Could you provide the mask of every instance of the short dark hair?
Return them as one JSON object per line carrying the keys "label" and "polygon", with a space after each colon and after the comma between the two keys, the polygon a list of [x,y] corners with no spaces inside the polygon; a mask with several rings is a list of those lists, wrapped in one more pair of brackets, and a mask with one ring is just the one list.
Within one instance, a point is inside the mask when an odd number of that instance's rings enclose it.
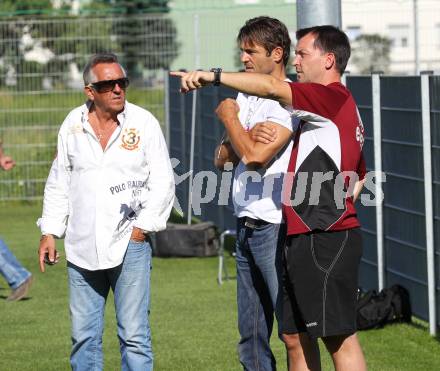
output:
{"label": "short dark hair", "polygon": [[296,32],[296,38],[299,40],[311,32],[315,37],[314,46],[325,52],[335,54],[336,68],[341,75],[342,75],[345,70],[347,64],[350,57],[351,51],[349,40],[346,34],[337,27],[330,25],[324,25],[318,26],[300,29]]}
{"label": "short dark hair", "polygon": [[241,28],[237,37],[237,43],[246,43],[253,45],[256,43],[264,47],[268,54],[268,55],[277,47],[281,47],[283,51],[283,64],[286,66],[290,57],[291,40],[286,25],[277,19],[266,16],[261,16],[259,17],[253,18],[246,21],[245,25]]}
{"label": "short dark hair", "polygon": [[126,75],[124,68],[120,64],[116,55],[112,53],[99,53],[92,55],[85,67],[83,73],[83,78],[85,86],[89,85],[95,77],[92,71],[93,67],[99,64],[105,64],[116,63],[120,65],[125,75]]}

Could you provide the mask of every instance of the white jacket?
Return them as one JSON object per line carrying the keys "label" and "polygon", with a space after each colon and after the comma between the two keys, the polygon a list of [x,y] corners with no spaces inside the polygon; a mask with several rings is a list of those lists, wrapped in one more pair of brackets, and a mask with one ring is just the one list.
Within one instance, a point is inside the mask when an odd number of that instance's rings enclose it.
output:
{"label": "white jacket", "polygon": [[58,136],[57,155],[52,165],[44,192],[43,215],[37,222],[43,234],[52,234],[61,238],[65,235],[65,243],[66,257],[68,261],[82,268],[90,270],[107,269],[121,264],[134,226],[149,232],[164,230],[173,205],[174,197],[174,179],[166,144],[158,122],[151,113],[135,105],[126,102],[124,111],[118,115],[119,125],[111,137],[104,152],[88,120],[89,105],[78,106],[68,114],[60,129]]}

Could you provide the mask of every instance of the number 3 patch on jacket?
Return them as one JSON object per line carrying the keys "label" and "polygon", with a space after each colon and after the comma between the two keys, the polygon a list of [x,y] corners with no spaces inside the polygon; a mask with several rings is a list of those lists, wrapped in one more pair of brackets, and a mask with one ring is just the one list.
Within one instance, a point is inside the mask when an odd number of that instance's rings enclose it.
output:
{"label": "number 3 patch on jacket", "polygon": [[131,129],[125,129],[123,134],[122,137],[122,141],[121,148],[132,151],[133,150],[137,149],[140,141],[139,131],[134,128],[129,128]]}

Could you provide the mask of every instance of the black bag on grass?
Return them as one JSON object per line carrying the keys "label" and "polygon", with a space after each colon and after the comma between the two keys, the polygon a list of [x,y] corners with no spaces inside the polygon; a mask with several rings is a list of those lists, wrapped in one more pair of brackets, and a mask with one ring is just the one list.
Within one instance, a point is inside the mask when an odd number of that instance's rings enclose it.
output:
{"label": "black bag on grass", "polygon": [[403,287],[399,285],[393,285],[392,287],[384,289],[378,293],[374,290],[369,291],[364,294],[358,299],[357,308],[357,326],[358,330],[364,330],[374,328],[382,328],[385,324],[395,322],[411,322],[411,317],[412,313],[409,295],[409,292]]}
{"label": "black bag on grass", "polygon": [[213,256],[218,254],[218,234],[216,226],[211,222],[204,222],[190,225],[167,223],[167,229],[156,233],[153,245],[153,255],[160,257],[198,257]]}

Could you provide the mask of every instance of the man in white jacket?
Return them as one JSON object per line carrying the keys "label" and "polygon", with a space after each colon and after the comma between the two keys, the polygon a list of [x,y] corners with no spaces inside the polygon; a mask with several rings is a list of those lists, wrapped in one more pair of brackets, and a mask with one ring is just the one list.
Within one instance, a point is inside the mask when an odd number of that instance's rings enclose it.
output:
{"label": "man in white jacket", "polygon": [[59,131],[56,157],[51,168],[44,192],[43,214],[37,223],[41,229],[42,236],[39,248],[40,269],[44,273],[45,263],[54,264],[58,258],[55,248],[55,239],[64,237],[70,294],[70,309],[72,324],[72,350],[70,359],[73,370],[102,370],[102,339],[105,302],[110,288],[113,290],[123,370],[153,370],[153,358],[148,314],[150,287],[151,249],[148,233],[164,229],[174,201],[174,183],[172,170],[166,145],[158,122],[151,113],[126,101],[124,93],[129,83],[124,70],[114,54],[97,54],[91,58],[84,71],[85,93],[89,101],[68,114]]}

